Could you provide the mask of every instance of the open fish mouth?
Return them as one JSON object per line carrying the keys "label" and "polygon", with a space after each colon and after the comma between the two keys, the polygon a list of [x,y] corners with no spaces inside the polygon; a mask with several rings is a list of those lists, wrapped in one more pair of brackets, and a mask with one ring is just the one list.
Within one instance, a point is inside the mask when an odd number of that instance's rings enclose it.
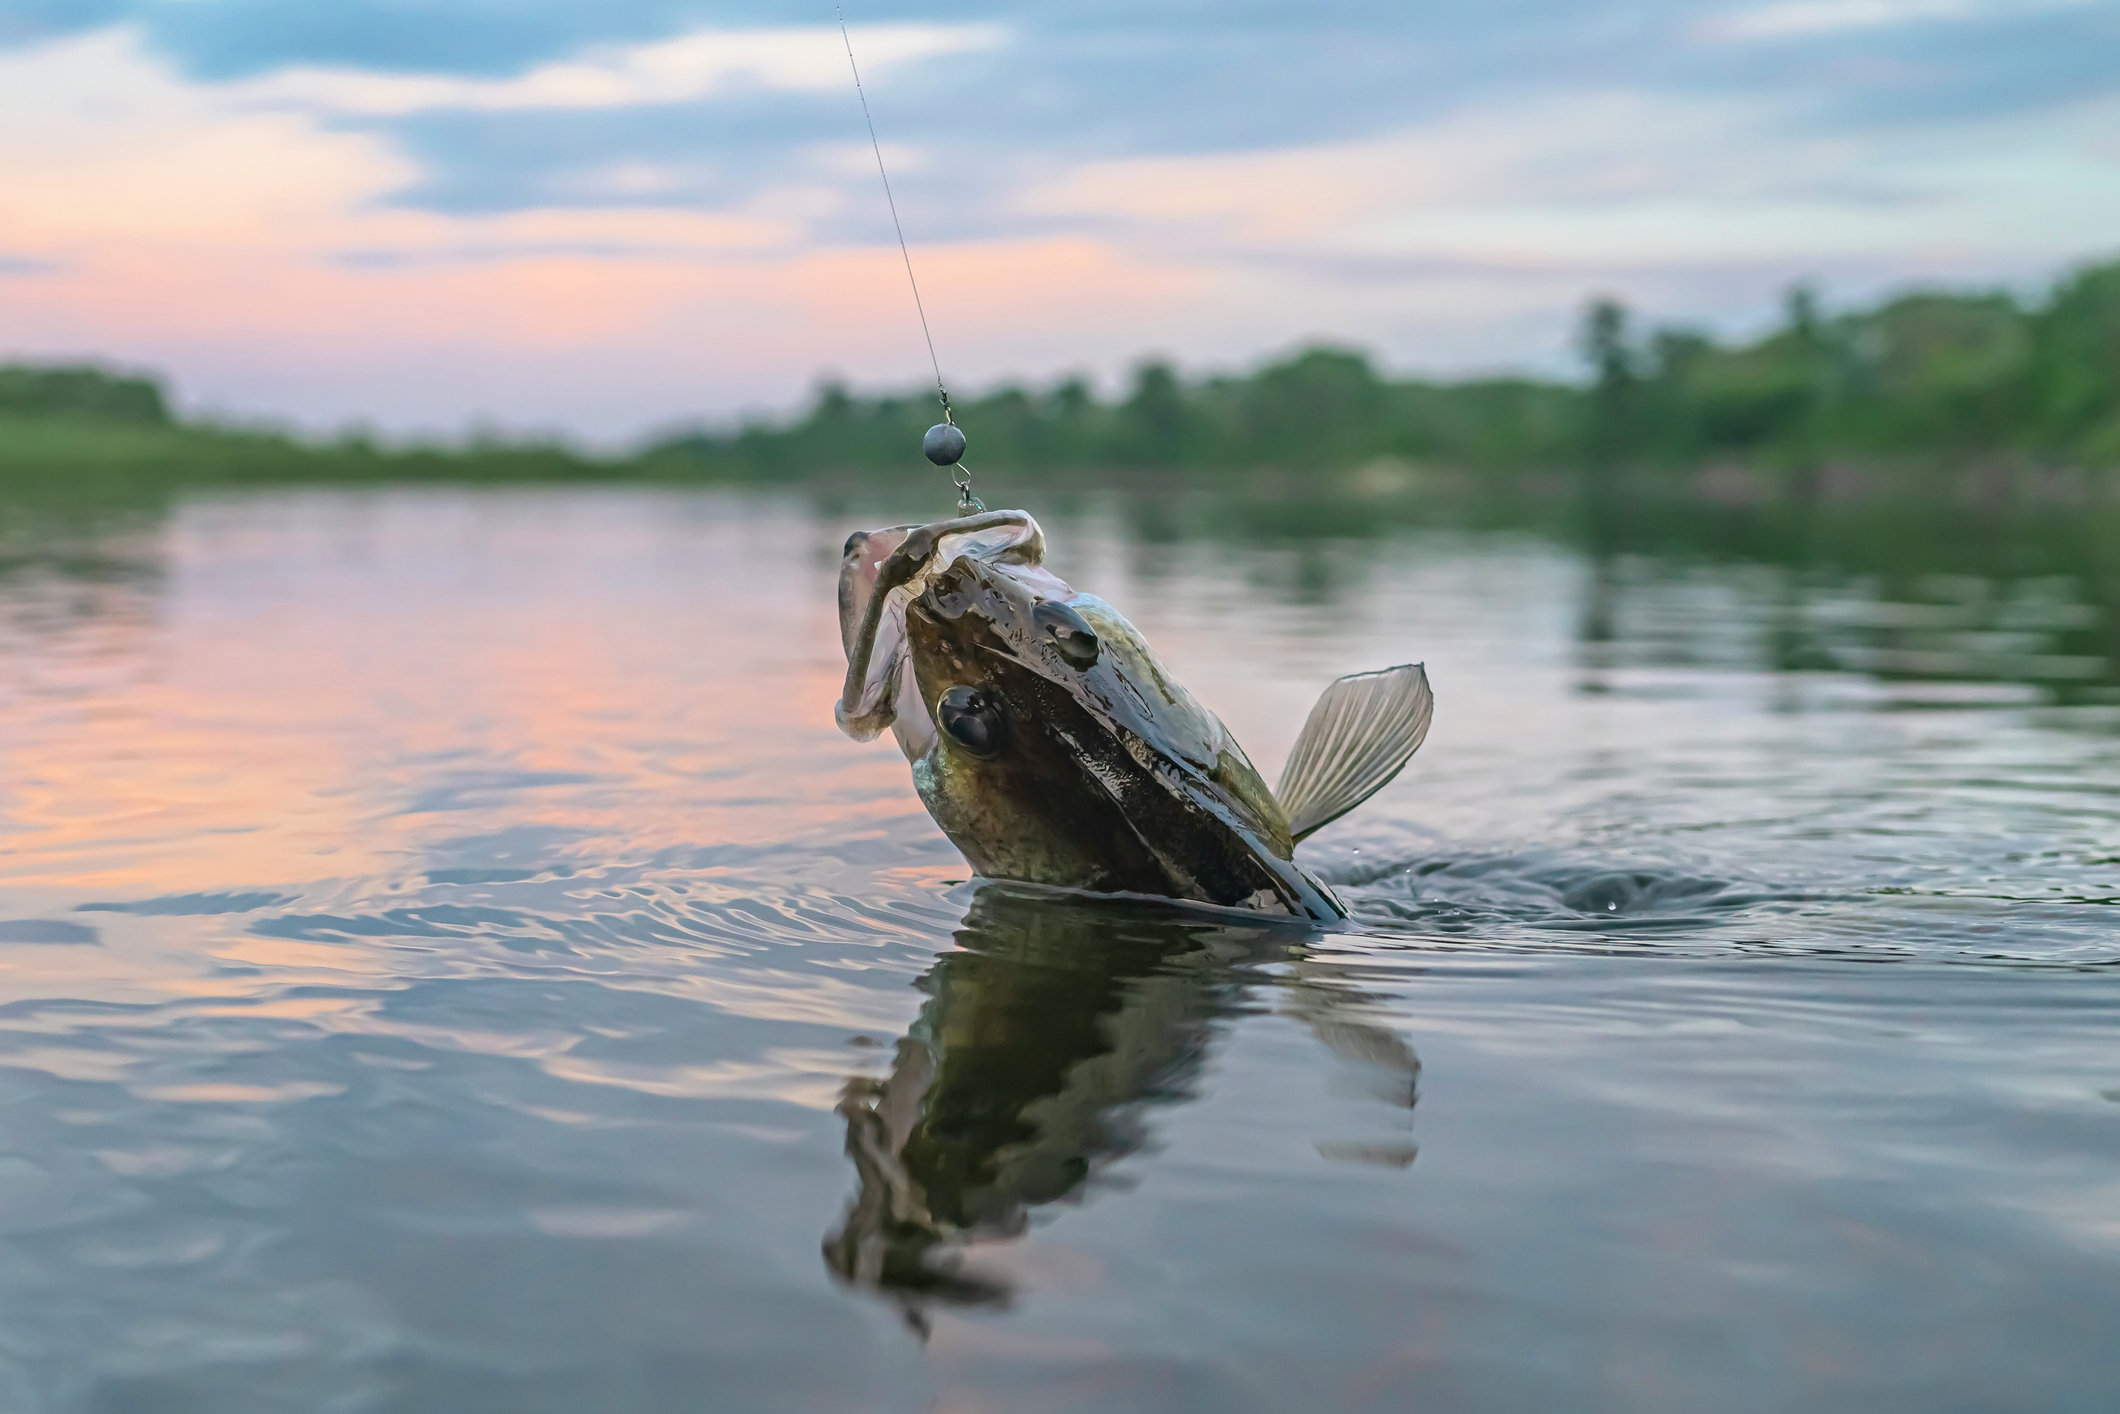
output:
{"label": "open fish mouth", "polygon": [[[911,716],[926,717],[909,666],[911,648],[906,625],[906,609],[927,589],[930,579],[960,558],[1009,565],[1016,579],[1061,601],[1073,593],[1067,585],[1041,567],[1045,539],[1036,522],[1024,513],[1003,511],[932,526],[904,526],[853,533],[844,547],[839,588],[840,628],[850,667],[834,717],[841,730],[857,741],[867,741]],[[901,732],[900,743],[912,758],[925,753],[912,751]]]}

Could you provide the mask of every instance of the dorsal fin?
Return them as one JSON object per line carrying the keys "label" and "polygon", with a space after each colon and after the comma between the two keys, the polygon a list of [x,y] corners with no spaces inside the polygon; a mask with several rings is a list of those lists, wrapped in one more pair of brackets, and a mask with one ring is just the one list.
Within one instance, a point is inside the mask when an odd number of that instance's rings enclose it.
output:
{"label": "dorsal fin", "polygon": [[1356,807],[1395,777],[1422,743],[1431,721],[1433,700],[1422,663],[1343,677],[1330,685],[1312,709],[1295,744],[1276,794],[1289,820],[1291,838],[1297,842]]}

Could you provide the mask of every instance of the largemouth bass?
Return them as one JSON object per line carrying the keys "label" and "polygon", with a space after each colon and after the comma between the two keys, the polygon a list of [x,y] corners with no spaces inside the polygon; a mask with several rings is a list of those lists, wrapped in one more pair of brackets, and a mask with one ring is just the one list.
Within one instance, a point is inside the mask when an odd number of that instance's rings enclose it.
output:
{"label": "largemouth bass", "polygon": [[1306,721],[1278,790],[1270,790],[1224,725],[1166,672],[1135,628],[1105,601],[1073,589],[1043,567],[1044,539],[1034,519],[1022,511],[997,511],[926,525],[857,532],[846,541],[839,585],[841,629],[849,666],[835,718],[850,737],[868,741],[889,727],[911,764],[916,791],[942,829],[981,876],[1097,891],[1145,894],[1317,920],[1347,916],[1333,890],[1294,859],[1295,843],[1365,801],[1399,772],[1426,735],[1433,704],[1424,669],[1418,663],[1342,678],[1329,687]]}

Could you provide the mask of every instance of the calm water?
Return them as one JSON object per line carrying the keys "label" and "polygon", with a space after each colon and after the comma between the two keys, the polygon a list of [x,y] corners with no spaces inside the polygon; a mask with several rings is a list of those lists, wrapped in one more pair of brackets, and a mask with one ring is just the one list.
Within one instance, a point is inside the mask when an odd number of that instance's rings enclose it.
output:
{"label": "calm water", "polygon": [[1269,513],[1241,523],[1216,501],[1041,503],[1058,570],[1125,609],[1272,778],[1322,684],[1340,673],[1425,658],[1439,698],[1431,739],[1398,783],[1308,847],[1359,914],[1329,934],[979,888],[920,808],[895,750],[838,736],[832,575],[846,531],[889,514],[773,496],[620,490],[272,494],[43,511],[8,523],[0,601],[0,1410],[226,1414],[260,1411],[1800,1411],[2109,1410],[2120,1406],[2120,649],[2098,559],[1996,557],[1947,573],[1887,544],[1868,566],[1646,549],[1597,554],[1533,533]]}

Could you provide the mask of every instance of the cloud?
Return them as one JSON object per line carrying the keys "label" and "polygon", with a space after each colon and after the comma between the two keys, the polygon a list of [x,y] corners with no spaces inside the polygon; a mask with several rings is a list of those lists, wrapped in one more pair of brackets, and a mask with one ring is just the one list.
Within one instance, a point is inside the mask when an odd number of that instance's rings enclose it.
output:
{"label": "cloud", "polygon": [[[650,44],[593,47],[566,61],[541,64],[514,76],[496,79],[295,65],[228,88],[229,94],[243,99],[367,116],[399,116],[435,110],[502,112],[628,108],[694,102],[730,89],[838,92],[849,85],[848,67],[837,29],[815,27],[794,29],[696,30]],[[998,48],[1007,42],[1007,29],[997,24],[948,25],[902,24],[863,27],[850,33],[859,56],[877,72],[911,61]]]}
{"label": "cloud", "polygon": [[[1613,289],[1656,315],[1742,324],[1799,274],[1851,295],[1907,279],[2023,279],[2120,242],[2120,79],[2104,59],[2120,8],[1871,0],[1730,10],[1664,0],[1619,7],[1502,0],[1492,7],[1226,4],[1211,17],[1163,1],[1119,10],[1032,0],[1000,22],[968,5],[855,32],[945,365],[956,385],[1084,368],[1109,376],[1147,348],[1227,368],[1313,335],[1367,343],[1393,364],[1436,370],[1558,364],[1583,295]],[[397,427],[449,428],[479,417],[620,437],[685,415],[792,402],[825,366],[868,384],[914,384],[925,358],[837,31],[762,5],[706,28],[676,0],[579,7],[528,0],[449,0],[419,9],[226,4],[137,7],[128,22],[0,50],[0,226],[12,272],[0,285],[0,325],[13,349],[161,363],[195,402],[328,424],[363,415]]]}
{"label": "cloud", "polygon": [[346,213],[411,180],[416,171],[387,141],[373,135],[329,132],[300,117],[243,111],[210,89],[183,83],[143,50],[137,33],[120,29],[0,55],[0,225],[16,248],[37,258],[85,257],[111,244],[208,245],[219,250],[293,242],[336,225]]}
{"label": "cloud", "polygon": [[1056,220],[1091,220],[1132,247],[1288,261],[1306,253],[1352,269],[1429,261],[1457,269],[1542,268],[1611,276],[1728,261],[1835,262],[1942,248],[2047,249],[2062,258],[2088,230],[2120,238],[2120,165],[2100,135],[2120,120],[2120,102],[1950,135],[1921,130],[1855,143],[1832,131],[1790,132],[1782,109],[1759,100],[1615,93],[1565,94],[1508,108],[1473,107],[1385,138],[1280,151],[1086,163],[1024,194],[1030,209]]}
{"label": "cloud", "polygon": [[2035,12],[2086,8],[2084,0],[1781,0],[1777,3],[1710,17],[1699,24],[1698,31],[1704,38],[1734,42],[1804,38],[1925,23],[2023,18]]}

